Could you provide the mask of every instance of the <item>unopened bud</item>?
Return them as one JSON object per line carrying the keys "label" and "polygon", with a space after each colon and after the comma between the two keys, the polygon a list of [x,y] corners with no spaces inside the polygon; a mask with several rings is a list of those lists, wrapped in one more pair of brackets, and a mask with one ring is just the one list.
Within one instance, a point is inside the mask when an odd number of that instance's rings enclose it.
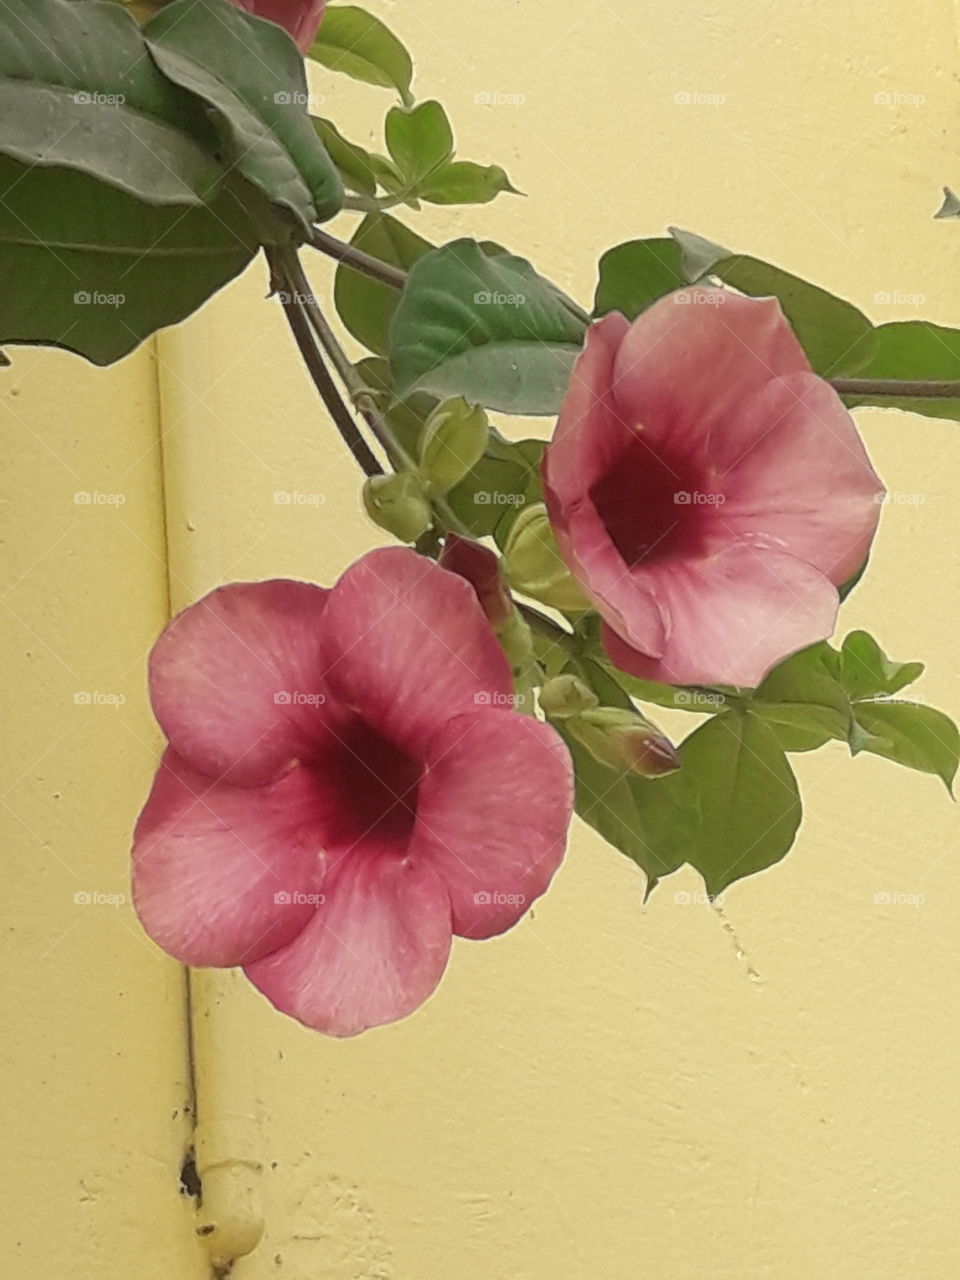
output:
{"label": "unopened bud", "polygon": [[647,778],[659,777],[673,772],[680,767],[681,762],[675,748],[656,726],[638,713],[623,708],[599,707],[572,718],[568,724],[570,732],[601,763],[622,773],[631,772]]}
{"label": "unopened bud", "polygon": [[366,481],[363,491],[363,500],[368,515],[375,524],[405,542],[413,543],[430,527],[432,520],[431,510],[420,477],[411,472],[401,472],[396,474],[372,476]]}
{"label": "unopened bud", "polygon": [[508,620],[497,631],[499,641],[514,671],[525,667],[533,653],[533,636],[529,626],[514,608]]}
{"label": "unopened bud", "polygon": [[514,589],[552,607],[568,612],[581,612],[590,608],[590,603],[570,574],[560,554],[545,506],[541,503],[526,507],[519,513],[510,530],[504,553],[508,580]]}
{"label": "unopened bud", "polygon": [[442,495],[448,492],[461,482],[482,456],[489,440],[489,424],[485,410],[480,406],[472,406],[460,397],[443,402],[431,413],[424,426],[420,444],[420,472],[433,493]]}
{"label": "unopened bud", "polygon": [[491,625],[498,631],[506,625],[514,614],[512,599],[501,572],[501,562],[495,552],[475,541],[452,533],[446,536],[439,563],[442,567],[463,577],[472,585]]}
{"label": "unopened bud", "polygon": [[599,700],[590,688],[574,674],[566,673],[552,678],[546,682],[540,692],[539,699],[540,706],[546,716],[552,719],[568,719],[598,707]]}

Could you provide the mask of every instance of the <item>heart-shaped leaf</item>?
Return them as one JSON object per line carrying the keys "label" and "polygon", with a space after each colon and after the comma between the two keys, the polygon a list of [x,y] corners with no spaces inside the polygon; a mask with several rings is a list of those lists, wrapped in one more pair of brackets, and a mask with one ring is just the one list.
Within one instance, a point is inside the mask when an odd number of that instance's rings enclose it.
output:
{"label": "heart-shaped leaf", "polygon": [[385,137],[388,151],[405,183],[413,190],[434,170],[448,160],[453,151],[453,134],[446,112],[439,102],[430,100],[411,108],[394,107],[388,112],[385,123]]}
{"label": "heart-shaped leaf", "polygon": [[686,859],[702,873],[709,894],[716,895],[734,881],[767,868],[782,859],[790,849],[800,822],[802,810],[795,776],[773,730],[758,717],[745,710],[734,710],[710,720],[693,732],[681,745],[682,770],[696,803],[699,819]]}
{"label": "heart-shaped leaf", "polygon": [[418,385],[442,397],[458,395],[492,409],[515,414],[554,414],[562,403],[572,368],[583,343],[585,325],[574,304],[523,259],[506,253],[488,255],[476,241],[462,238],[426,255],[414,265],[391,326],[390,358],[399,394],[405,394]]}

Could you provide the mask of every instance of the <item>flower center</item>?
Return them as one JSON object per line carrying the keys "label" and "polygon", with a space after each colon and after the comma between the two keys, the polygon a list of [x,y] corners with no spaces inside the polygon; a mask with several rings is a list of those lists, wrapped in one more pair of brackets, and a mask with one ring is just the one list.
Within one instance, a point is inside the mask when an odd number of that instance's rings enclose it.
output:
{"label": "flower center", "polygon": [[715,514],[723,495],[708,492],[701,470],[686,457],[669,453],[659,446],[655,452],[638,434],[630,442],[609,469],[591,489],[590,496],[616,548],[629,566],[677,556],[693,556],[704,552],[709,514]]}
{"label": "flower center", "polygon": [[329,848],[346,850],[367,840],[405,845],[412,831],[416,817],[418,790],[423,771],[419,763],[358,716],[331,732],[328,744],[315,765],[324,796],[324,822],[326,842]]}

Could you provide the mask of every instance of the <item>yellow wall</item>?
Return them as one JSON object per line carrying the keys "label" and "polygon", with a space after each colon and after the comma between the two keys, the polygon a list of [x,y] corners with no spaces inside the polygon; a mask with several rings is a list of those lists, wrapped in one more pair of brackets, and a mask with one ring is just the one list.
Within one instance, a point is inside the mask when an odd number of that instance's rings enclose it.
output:
{"label": "yellow wall", "polygon": [[[234,1268],[238,1280],[582,1280],[610,1276],[726,1280],[947,1280],[960,1274],[960,1140],[956,816],[936,781],[834,748],[798,760],[808,817],[788,862],[729,891],[724,913],[674,900],[698,884],[683,872],[643,904],[643,877],[580,825],[556,887],[515,932],[490,944],[459,944],[439,994],[411,1021],[344,1043],[324,1040],[284,1020],[239,980],[195,978],[201,1118],[235,1138],[235,1155],[262,1162],[263,1244]],[[139,935],[129,909],[72,903],[76,891],[125,892],[126,843],[158,743],[143,697],[143,656],[166,611],[164,508],[174,608],[223,580],[290,574],[328,581],[378,537],[357,512],[357,476],[316,406],[258,266],[186,327],[160,337],[158,378],[149,351],[104,374],[63,355],[20,352],[3,380],[10,584],[3,670],[13,674],[6,854],[4,1092],[15,1117],[1,1172],[15,1276],[187,1278],[207,1274],[175,1181],[189,1101],[183,977]],[[473,213],[431,211],[417,224],[439,239],[477,230],[531,256],[544,272],[587,301],[600,250],[674,222],[822,281],[884,321],[912,311],[874,302],[877,292],[923,294],[926,318],[960,325],[957,227],[930,221],[941,182],[958,181],[955,13],[948,0],[746,0],[705,7],[701,0],[370,2],[413,47],[420,93],[448,104],[464,156],[503,162],[526,193]],[[929,661],[920,694],[960,717],[956,680],[960,439],[956,425],[872,411],[861,425],[888,488],[925,500],[886,506],[871,573],[844,610],[843,628],[870,627],[895,657]],[[318,76],[328,112],[362,142],[388,95]],[[222,1166],[216,1192],[247,1206],[256,1179],[248,1166]],[[121,509],[75,507],[76,490],[126,493]],[[74,705],[76,690],[124,692],[122,708]],[[276,506],[277,490],[323,494],[323,506]],[[522,106],[478,106],[479,93],[524,95]],[[877,905],[883,892],[922,895],[921,906]],[[674,103],[681,92],[725,95],[717,106]],[[919,106],[876,103],[883,91],[926,97]]]}

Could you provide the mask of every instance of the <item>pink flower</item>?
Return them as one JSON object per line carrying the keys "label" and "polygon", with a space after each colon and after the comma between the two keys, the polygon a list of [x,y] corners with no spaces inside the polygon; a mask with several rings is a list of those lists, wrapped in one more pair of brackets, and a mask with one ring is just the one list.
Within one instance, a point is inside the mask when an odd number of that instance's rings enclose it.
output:
{"label": "pink flower", "polygon": [[775,299],[752,299],[714,289],[690,288],[661,299],[631,323],[615,312],[591,327],[543,464],[545,497],[562,556],[604,620],[603,643],[614,664],[638,677],[671,683],[714,683],[753,686],[782,658],[832,633],[838,606],[838,587],[863,564],[876,529],[883,487],[873,471],[850,416],[831,387],[814,373]]}
{"label": "pink flower", "polygon": [[262,18],[269,20],[285,29],[297,43],[302,52],[307,52],[314,40],[323,17],[327,0],[230,0],[234,5]]}
{"label": "pink flower", "polygon": [[244,966],[247,975],[278,1009],[319,1030],[343,1037],[402,1017],[417,1008],[438,986],[454,934],[479,940],[506,931],[546,889],[561,859],[573,801],[569,756],[554,731],[544,723],[497,706],[512,690],[508,665],[469,584],[405,548],[375,550],[353,565],[331,590],[287,580],[230,585],[214,591],[171,621],[150,655],[150,688],[155,713],[170,743],[134,835],[134,900],[145,929],[163,949],[191,966]]}

